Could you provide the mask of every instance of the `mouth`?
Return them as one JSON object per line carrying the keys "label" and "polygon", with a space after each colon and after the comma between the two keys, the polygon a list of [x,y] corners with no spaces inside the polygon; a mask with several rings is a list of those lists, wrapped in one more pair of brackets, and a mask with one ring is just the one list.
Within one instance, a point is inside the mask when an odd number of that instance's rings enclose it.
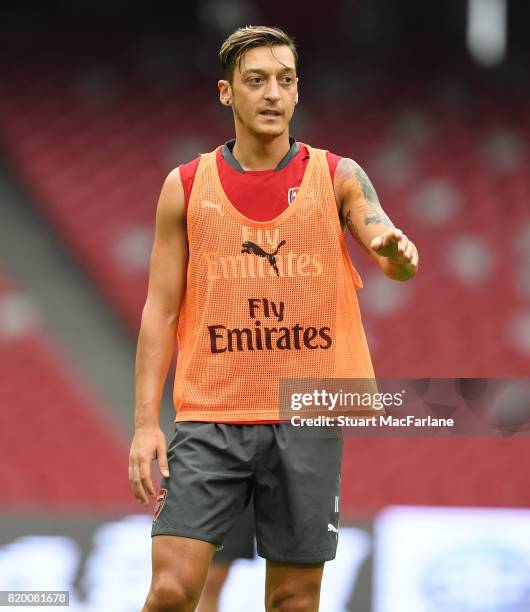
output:
{"label": "mouth", "polygon": [[274,118],[282,116],[281,112],[277,110],[268,110],[261,111],[260,110],[259,115],[267,118]]}

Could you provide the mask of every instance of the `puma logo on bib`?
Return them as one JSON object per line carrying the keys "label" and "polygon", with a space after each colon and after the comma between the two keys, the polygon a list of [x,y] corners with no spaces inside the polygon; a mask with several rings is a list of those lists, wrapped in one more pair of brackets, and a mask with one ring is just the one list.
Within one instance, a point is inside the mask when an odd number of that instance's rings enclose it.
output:
{"label": "puma logo on bib", "polygon": [[243,248],[241,252],[248,254],[254,254],[260,257],[266,257],[269,263],[275,271],[278,277],[279,275],[279,271],[276,262],[275,256],[278,252],[279,248],[287,242],[283,239],[278,245],[276,249],[273,253],[268,253],[256,244],[250,241],[246,241],[242,243]]}

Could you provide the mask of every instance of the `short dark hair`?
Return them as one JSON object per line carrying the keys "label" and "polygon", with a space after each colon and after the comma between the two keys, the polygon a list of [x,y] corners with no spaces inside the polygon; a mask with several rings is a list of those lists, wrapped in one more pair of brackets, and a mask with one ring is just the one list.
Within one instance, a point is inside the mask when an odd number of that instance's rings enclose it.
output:
{"label": "short dark hair", "polygon": [[278,27],[258,26],[245,26],[238,29],[228,36],[221,46],[219,53],[219,58],[222,66],[223,76],[227,80],[232,81],[234,70],[237,64],[239,66],[243,54],[249,49],[262,46],[287,45],[293,53],[295,61],[295,68],[298,64],[298,55],[293,38],[288,35],[285,31]]}

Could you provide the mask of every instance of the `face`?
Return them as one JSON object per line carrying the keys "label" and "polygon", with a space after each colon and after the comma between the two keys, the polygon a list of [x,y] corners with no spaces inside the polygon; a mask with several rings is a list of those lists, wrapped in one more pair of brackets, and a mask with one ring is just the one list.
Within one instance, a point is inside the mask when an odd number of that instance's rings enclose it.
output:
{"label": "face", "polygon": [[259,137],[277,137],[287,130],[298,99],[297,79],[294,55],[287,45],[277,45],[272,47],[263,46],[250,49],[242,56],[240,64],[235,67],[231,85],[227,80],[218,81],[221,103],[232,106],[236,124],[236,135],[241,129],[246,130]]}

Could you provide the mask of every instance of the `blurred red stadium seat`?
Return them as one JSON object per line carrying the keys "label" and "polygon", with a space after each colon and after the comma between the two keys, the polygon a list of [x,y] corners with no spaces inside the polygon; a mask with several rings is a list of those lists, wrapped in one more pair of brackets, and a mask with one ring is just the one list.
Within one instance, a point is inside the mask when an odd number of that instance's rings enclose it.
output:
{"label": "blurred red stadium seat", "polygon": [[65,358],[59,354],[36,320],[17,315],[16,309],[21,310],[21,301],[9,309],[8,303],[17,295],[5,276],[0,276],[0,394],[2,410],[0,410],[0,443],[3,458],[0,469],[1,509],[15,511],[52,509],[61,511],[112,512],[131,511],[135,506],[127,484],[128,443],[123,434],[117,430],[105,416],[103,406],[89,392],[69,366]]}

